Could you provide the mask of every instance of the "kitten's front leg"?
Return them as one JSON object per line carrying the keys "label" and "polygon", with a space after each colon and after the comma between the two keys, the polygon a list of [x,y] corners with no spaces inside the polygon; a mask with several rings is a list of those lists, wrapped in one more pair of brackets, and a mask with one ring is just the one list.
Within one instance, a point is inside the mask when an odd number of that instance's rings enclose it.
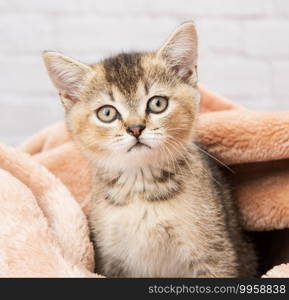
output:
{"label": "kitten's front leg", "polygon": [[197,278],[234,278],[239,277],[238,267],[234,264],[222,264],[222,259],[220,258],[215,258],[213,259],[205,259],[201,261],[196,262],[195,260],[191,263],[188,271],[187,274],[184,274],[184,277]]}

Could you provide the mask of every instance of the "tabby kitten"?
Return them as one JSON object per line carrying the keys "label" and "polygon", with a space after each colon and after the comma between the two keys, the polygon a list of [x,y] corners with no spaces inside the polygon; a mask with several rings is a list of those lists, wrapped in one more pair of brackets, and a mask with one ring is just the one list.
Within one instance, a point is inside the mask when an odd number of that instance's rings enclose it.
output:
{"label": "tabby kitten", "polygon": [[89,217],[96,254],[96,271],[110,277],[244,277],[253,276],[255,272],[255,260],[251,244],[246,241],[241,231],[236,210],[227,185],[223,181],[217,167],[205,157],[200,149],[194,142],[194,121],[197,114],[199,97],[196,68],[197,62],[197,35],[194,25],[189,22],[183,24],[173,33],[165,44],[155,53],[125,53],[106,59],[100,63],[88,66],[56,52],[44,52],[44,60],[49,74],[59,93],[66,111],[67,128],[74,140],[89,160],[93,174],[91,207]]}

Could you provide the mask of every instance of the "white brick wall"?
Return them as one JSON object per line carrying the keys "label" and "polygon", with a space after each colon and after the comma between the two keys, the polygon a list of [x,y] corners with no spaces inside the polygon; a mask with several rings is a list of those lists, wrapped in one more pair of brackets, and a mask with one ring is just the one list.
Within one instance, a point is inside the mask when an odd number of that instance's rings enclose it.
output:
{"label": "white brick wall", "polygon": [[63,112],[55,92],[46,74],[41,58],[41,52],[46,49],[60,51],[86,62],[94,62],[103,57],[124,50],[149,50],[156,49],[179,23],[191,19],[195,21],[198,27],[200,42],[200,80],[204,85],[253,109],[264,110],[289,110],[289,0],[283,0],[71,0],[0,0],[0,142],[15,144],[20,142],[29,135],[57,120],[63,118]]}

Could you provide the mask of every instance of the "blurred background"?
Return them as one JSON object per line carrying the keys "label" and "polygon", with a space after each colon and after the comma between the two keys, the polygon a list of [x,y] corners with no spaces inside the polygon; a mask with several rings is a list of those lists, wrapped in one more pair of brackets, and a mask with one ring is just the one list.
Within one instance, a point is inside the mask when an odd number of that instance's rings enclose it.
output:
{"label": "blurred background", "polygon": [[16,145],[40,129],[58,120],[63,119],[63,112],[59,99],[46,74],[41,57],[42,50],[58,50],[83,62],[91,63],[120,51],[139,50],[154,50],[160,46],[177,25],[187,20],[195,20],[199,33],[200,45],[199,78],[203,85],[252,109],[271,111],[276,110],[289,110],[289,0],[122,0],[45,0],[0,0],[0,142]]}

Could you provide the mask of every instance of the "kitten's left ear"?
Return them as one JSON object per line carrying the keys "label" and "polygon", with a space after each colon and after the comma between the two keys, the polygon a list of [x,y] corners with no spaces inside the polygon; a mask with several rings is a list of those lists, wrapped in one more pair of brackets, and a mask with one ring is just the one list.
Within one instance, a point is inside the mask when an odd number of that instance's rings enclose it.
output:
{"label": "kitten's left ear", "polygon": [[178,27],[174,33],[170,36],[168,40],[161,48],[157,53],[157,56],[163,58],[168,64],[182,79],[191,81],[195,83],[197,82],[197,68],[198,48],[198,44],[197,33],[194,24],[191,22],[186,22]]}
{"label": "kitten's left ear", "polygon": [[74,103],[78,101],[84,88],[91,77],[94,71],[87,65],[81,63],[68,57],[56,52],[44,52],[43,57],[48,73],[54,85],[58,89],[63,105],[67,108],[71,108]]}

